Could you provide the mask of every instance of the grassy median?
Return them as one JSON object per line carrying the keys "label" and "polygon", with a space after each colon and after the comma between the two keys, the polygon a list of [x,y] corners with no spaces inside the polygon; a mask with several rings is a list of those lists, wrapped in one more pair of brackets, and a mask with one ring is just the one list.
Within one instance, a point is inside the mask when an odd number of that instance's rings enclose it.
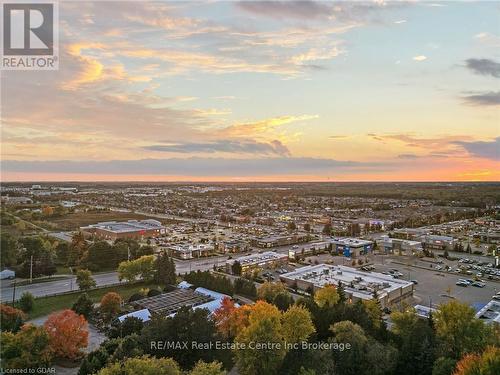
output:
{"label": "grassy median", "polygon": [[[77,290],[77,292],[55,296],[41,297],[35,299],[34,308],[28,315],[28,319],[33,319],[50,314],[55,311],[71,308],[74,303],[83,292]],[[138,292],[144,288],[153,288],[157,287],[157,284],[151,283],[134,283],[132,284],[127,284],[90,290],[87,293],[94,302],[99,302],[103,295],[109,292],[115,292],[121,295],[123,300],[127,300],[133,294]]]}

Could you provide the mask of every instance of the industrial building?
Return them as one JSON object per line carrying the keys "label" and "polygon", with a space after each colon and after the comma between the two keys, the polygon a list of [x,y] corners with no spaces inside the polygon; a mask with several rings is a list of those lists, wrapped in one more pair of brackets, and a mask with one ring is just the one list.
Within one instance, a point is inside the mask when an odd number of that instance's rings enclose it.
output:
{"label": "industrial building", "polygon": [[408,281],[396,279],[391,276],[378,273],[369,273],[361,271],[351,267],[329,265],[325,264],[312,265],[299,268],[292,272],[284,274],[280,276],[281,281],[285,282],[288,286],[304,290],[314,291],[322,288],[327,285],[333,285],[337,286],[340,281],[345,291],[346,296],[354,302],[360,300],[370,300],[376,294],[383,307],[398,303],[412,296],[414,283]]}
{"label": "industrial building", "polygon": [[122,238],[141,239],[151,237],[157,237],[165,234],[165,228],[159,221],[151,219],[141,220],[142,221],[134,220],[129,220],[125,222],[119,222],[113,221],[94,224],[80,228],[81,231],[88,233],[97,238],[107,240],[114,240]]}
{"label": "industrial building", "polygon": [[269,251],[259,254],[253,254],[245,256],[239,258],[226,261],[226,272],[232,273],[232,265],[237,261],[241,264],[242,268],[242,273],[256,268],[275,267],[286,264],[288,260],[288,256],[285,254],[281,254],[274,252]]}
{"label": "industrial building", "polygon": [[332,245],[332,251],[342,254],[347,257],[355,258],[360,256],[369,254],[373,249],[373,241],[360,239],[356,238],[335,238],[330,240],[330,242]]}

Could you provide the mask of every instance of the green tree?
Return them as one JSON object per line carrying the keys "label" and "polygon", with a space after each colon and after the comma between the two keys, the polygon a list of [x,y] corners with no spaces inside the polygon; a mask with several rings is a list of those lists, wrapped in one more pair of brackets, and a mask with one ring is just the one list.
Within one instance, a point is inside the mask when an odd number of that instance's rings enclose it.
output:
{"label": "green tree", "polygon": [[395,346],[399,348],[399,352],[396,370],[397,373],[412,375],[431,375],[434,362],[435,343],[436,345],[435,334],[432,327],[427,321],[420,318],[412,311],[407,312],[395,312],[391,314],[391,319],[393,323],[392,330],[394,337]]}
{"label": "green tree", "polygon": [[21,296],[18,302],[19,306],[21,310],[27,313],[31,311],[32,311],[33,308],[35,303],[35,299],[33,295],[29,292],[24,292]]}
{"label": "green tree", "polygon": [[123,363],[117,362],[109,365],[98,372],[97,375],[135,375],[139,374],[144,375],[180,375],[182,374],[177,363],[173,359],[167,358],[154,358],[146,356],[136,358],[128,358]]}
{"label": "green tree", "polygon": [[81,293],[75,303],[73,304],[72,309],[72,310],[76,312],[77,314],[82,315],[87,319],[89,319],[92,315],[94,311],[93,302],[90,298],[87,293]]}
{"label": "green tree", "polygon": [[0,267],[2,268],[15,266],[17,264],[17,260],[19,256],[19,245],[16,239],[8,233],[2,231],[0,234],[0,248],[2,253],[0,259]]}
{"label": "green tree", "polygon": [[266,282],[259,287],[257,291],[257,298],[263,300],[271,304],[279,294],[282,294],[287,292],[284,285],[282,283]]}
{"label": "green tree", "polygon": [[198,361],[195,366],[189,373],[189,375],[226,375],[227,373],[222,367],[222,363],[214,361],[214,362],[207,363],[202,361]]}
{"label": "green tree", "polygon": [[177,279],[175,265],[173,258],[169,257],[166,251],[164,250],[159,253],[157,258],[154,263],[155,273],[155,280],[158,284],[167,285],[175,285],[177,282],[176,277]]}
{"label": "green tree", "polygon": [[124,279],[130,282],[137,280],[138,278],[146,281],[153,279],[155,274],[154,265],[155,261],[154,256],[151,255],[147,256],[143,256],[139,258],[134,260],[121,262],[118,267],[118,276],[120,281]]}
{"label": "green tree", "polygon": [[458,359],[466,353],[477,352],[483,350],[487,344],[488,336],[488,331],[481,320],[475,318],[475,310],[466,304],[453,300],[447,303],[442,304],[434,316],[437,335],[441,344],[441,353],[451,358]]}
{"label": "green tree", "polygon": [[80,290],[85,291],[89,290],[95,287],[97,282],[93,279],[92,275],[92,271],[84,269],[81,269],[77,271],[76,278],[76,282],[79,287]]}
{"label": "green tree", "polygon": [[2,368],[17,369],[36,368],[47,367],[51,365],[52,355],[49,346],[49,336],[43,327],[36,327],[33,325],[28,324],[23,326],[21,330],[17,333],[5,332],[1,331],[1,338],[0,353]]}
{"label": "green tree", "polygon": [[235,260],[232,265],[231,268],[232,274],[237,276],[241,276],[242,272],[242,267],[240,262],[236,260]]}

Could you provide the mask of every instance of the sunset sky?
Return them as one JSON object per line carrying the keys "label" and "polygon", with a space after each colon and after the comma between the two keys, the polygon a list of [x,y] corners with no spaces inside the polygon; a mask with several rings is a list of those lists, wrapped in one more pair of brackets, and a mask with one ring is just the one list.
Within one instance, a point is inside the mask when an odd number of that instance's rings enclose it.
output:
{"label": "sunset sky", "polygon": [[60,59],[58,71],[1,71],[2,181],[26,180],[253,181],[405,181],[500,180],[500,2],[278,2],[61,2],[59,7]]}

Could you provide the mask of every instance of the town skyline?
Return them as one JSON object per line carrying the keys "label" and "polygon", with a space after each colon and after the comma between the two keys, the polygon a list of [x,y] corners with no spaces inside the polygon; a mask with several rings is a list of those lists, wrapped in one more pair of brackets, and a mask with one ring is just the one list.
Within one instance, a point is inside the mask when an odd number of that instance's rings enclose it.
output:
{"label": "town skyline", "polygon": [[498,19],[499,3],[407,2],[271,2],[61,2],[59,12],[59,71],[3,71],[1,75],[2,181],[272,182],[445,181],[498,181],[500,177],[500,64]]}

